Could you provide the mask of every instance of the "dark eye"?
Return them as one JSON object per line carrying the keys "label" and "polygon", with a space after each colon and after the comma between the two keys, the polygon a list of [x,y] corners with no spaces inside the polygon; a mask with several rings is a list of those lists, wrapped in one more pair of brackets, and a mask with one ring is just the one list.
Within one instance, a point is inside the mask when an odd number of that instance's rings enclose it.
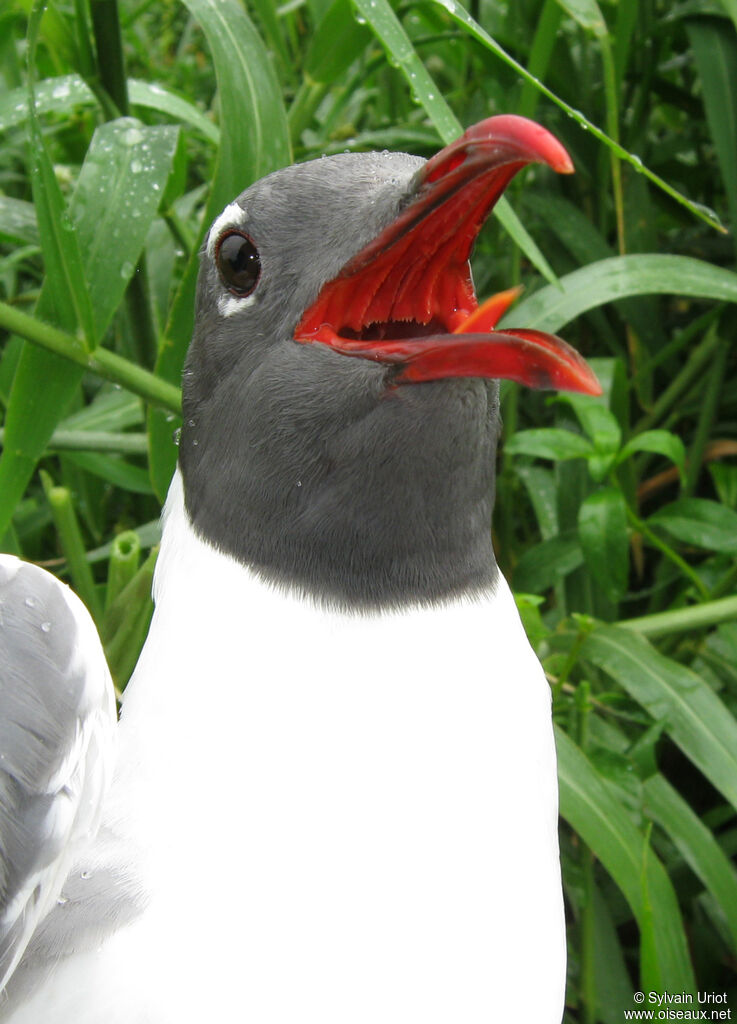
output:
{"label": "dark eye", "polygon": [[220,277],[227,288],[234,294],[241,297],[249,295],[255,288],[260,276],[261,268],[259,253],[251,239],[240,231],[232,230],[222,236],[217,243],[215,258]]}

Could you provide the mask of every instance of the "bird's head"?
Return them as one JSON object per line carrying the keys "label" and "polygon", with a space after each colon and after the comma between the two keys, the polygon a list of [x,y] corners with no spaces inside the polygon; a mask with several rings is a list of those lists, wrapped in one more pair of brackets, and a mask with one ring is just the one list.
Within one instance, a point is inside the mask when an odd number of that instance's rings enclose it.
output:
{"label": "bird's head", "polygon": [[194,335],[186,363],[180,460],[188,515],[201,535],[269,578],[297,586],[321,598],[346,604],[383,605],[430,599],[490,585],[496,570],[489,537],[498,421],[497,378],[511,378],[532,387],[599,392],[598,382],[580,356],[560,339],[532,330],[493,330],[515,292],[478,306],[468,261],[480,227],[513,175],[529,162],[541,162],[564,174],[574,169],[565,150],[544,128],[523,118],[502,115],[479,123],[427,162],[404,154],[346,154],[285,168],[252,185],[217,217],[203,246]]}

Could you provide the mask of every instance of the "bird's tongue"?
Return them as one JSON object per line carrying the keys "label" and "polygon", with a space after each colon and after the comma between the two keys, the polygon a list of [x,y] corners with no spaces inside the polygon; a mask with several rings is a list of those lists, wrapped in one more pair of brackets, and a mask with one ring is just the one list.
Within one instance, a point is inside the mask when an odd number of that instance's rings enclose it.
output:
{"label": "bird's tongue", "polygon": [[602,391],[592,371],[574,349],[556,336],[533,330],[494,330],[496,323],[519,292],[513,288],[478,306],[467,261],[481,226],[513,175],[529,162],[544,162],[560,173],[570,173],[574,168],[564,148],[550,133],[532,121],[514,116],[498,116],[476,124],[422,167],[410,185],[409,198],[399,215],[344,267],[338,276],[324,285],[314,303],[305,312],[295,334],[297,342],[325,344],[341,354],[370,359],[393,367],[393,383],[416,383],[452,377],[510,378],[533,388],[552,388],[598,394]]}

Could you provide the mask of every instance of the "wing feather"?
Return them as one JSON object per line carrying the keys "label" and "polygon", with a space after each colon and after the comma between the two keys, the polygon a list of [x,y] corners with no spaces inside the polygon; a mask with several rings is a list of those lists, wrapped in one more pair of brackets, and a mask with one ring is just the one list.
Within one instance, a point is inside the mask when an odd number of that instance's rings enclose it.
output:
{"label": "wing feather", "polygon": [[57,901],[73,858],[97,830],[102,801],[112,774],[116,718],[113,686],[96,629],[84,605],[68,587],[40,568],[7,555],[0,555],[0,989],[4,986],[17,965],[37,925]]}

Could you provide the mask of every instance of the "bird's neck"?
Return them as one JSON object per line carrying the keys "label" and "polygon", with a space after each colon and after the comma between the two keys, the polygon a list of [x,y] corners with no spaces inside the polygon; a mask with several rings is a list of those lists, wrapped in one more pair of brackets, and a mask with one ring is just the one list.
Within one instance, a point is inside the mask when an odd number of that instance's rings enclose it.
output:
{"label": "bird's neck", "polygon": [[[391,608],[434,603],[452,596],[484,593],[495,583],[497,569],[491,543],[497,415],[495,392],[489,396],[480,381],[458,383],[444,409],[448,388],[438,392],[436,406],[423,419],[411,405],[415,395],[397,400],[397,414],[388,401],[374,410],[383,420],[375,430],[366,415],[334,436],[320,436],[319,443],[306,443],[299,433],[271,444],[268,431],[249,438],[247,430],[218,444],[209,455],[198,449],[197,440],[210,437],[216,425],[200,422],[183,432],[180,459],[186,508],[196,532],[210,544],[258,572],[266,580],[288,586],[332,606],[343,608]],[[464,386],[468,392],[467,409],[458,397]],[[395,414],[396,424],[386,423]]]}

